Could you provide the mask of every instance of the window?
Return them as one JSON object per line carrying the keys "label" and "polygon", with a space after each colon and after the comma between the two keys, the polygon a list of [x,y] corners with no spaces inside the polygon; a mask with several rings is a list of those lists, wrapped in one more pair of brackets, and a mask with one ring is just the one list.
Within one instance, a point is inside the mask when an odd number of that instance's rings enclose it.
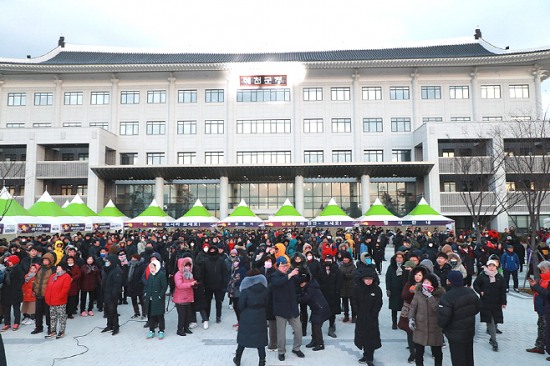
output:
{"label": "window", "polygon": [[68,127],[66,128],[75,127],[82,127],[82,123],[80,122],[64,122],[63,125],[63,127]]}
{"label": "window", "polygon": [[166,125],[164,121],[147,121],[146,124],[146,134],[149,135],[165,135]]}
{"label": "window", "polygon": [[178,152],[178,164],[183,165],[189,165],[196,164],[196,153],[194,152]]}
{"label": "window", "polygon": [[482,121],[501,121],[504,119],[500,116],[483,116],[482,119]]}
{"label": "window", "polygon": [[120,135],[138,135],[139,133],[139,122],[134,121],[132,122],[121,122],[120,125]]}
{"label": "window", "polygon": [[121,98],[120,103],[123,104],[139,104],[140,102],[140,92],[138,91],[122,91],[121,94]]}
{"label": "window", "polygon": [[137,165],[138,153],[121,153],[120,156],[120,164],[123,165]]}
{"label": "window", "polygon": [[290,89],[286,88],[278,88],[276,89],[243,89],[237,90],[237,102],[263,102],[286,101],[290,101]]}
{"label": "window", "polygon": [[178,93],[178,103],[197,103],[197,90],[179,90]]}
{"label": "window", "polygon": [[350,100],[350,88],[348,87],[332,87],[331,90],[331,100],[336,101],[346,101]]}
{"label": "window", "polygon": [[423,117],[423,123],[434,122],[442,122],[442,117]]}
{"label": "window", "polygon": [[205,94],[205,102],[208,103],[223,103],[224,101],[224,90],[222,89],[206,89]]}
{"label": "window", "polygon": [[335,163],[343,163],[352,162],[352,154],[351,150],[333,150],[332,153],[332,162]]}
{"label": "window", "polygon": [[166,90],[152,90],[147,92],[147,103],[150,104],[161,104],[166,103]]}
{"label": "window", "polygon": [[87,185],[77,185],[76,190],[76,194],[83,195],[81,196],[86,196],[87,194],[87,189],[88,189]]}
{"label": "window", "polygon": [[237,151],[237,164],[289,164],[291,161],[291,151],[253,151],[249,152]]}
{"label": "window", "polygon": [[38,92],[34,94],[34,104],[35,106],[39,106],[52,105],[53,103],[53,93],[49,92]]}
{"label": "window", "polygon": [[304,151],[304,163],[323,163],[324,161],[324,152],[321,150],[312,150],[310,151]]}
{"label": "window", "polygon": [[224,121],[222,120],[206,120],[205,123],[205,134],[224,134]]}
{"label": "window", "polygon": [[10,162],[18,161],[17,160],[17,154],[13,154],[5,153],[3,157],[3,161]]}
{"label": "window", "polygon": [[363,100],[381,100],[382,98],[382,88],[378,86],[369,86],[367,87],[363,87],[362,90],[362,96]]}
{"label": "window", "polygon": [[23,128],[25,127],[25,123],[20,123],[20,122],[18,123],[6,123],[6,128]]}
{"label": "window", "polygon": [[469,99],[469,86],[450,86],[449,89],[449,95],[450,99]]}
{"label": "window", "polygon": [[19,92],[17,93],[8,93],[8,106],[25,106],[26,104],[26,93]]}
{"label": "window", "polygon": [[410,132],[411,130],[411,123],[410,118],[406,117],[399,117],[397,118],[391,118],[391,131],[394,132]]}
{"label": "window", "polygon": [[89,127],[97,127],[101,128],[105,130],[109,130],[109,123],[107,122],[90,122],[89,125]]}
{"label": "window", "polygon": [[82,105],[83,103],[83,93],[81,92],[65,92],[64,95],[64,104],[67,105]]}
{"label": "window", "polygon": [[315,118],[311,119],[304,119],[303,124],[303,132],[306,133],[323,133],[324,131],[324,126],[323,119],[319,118]]}
{"label": "window", "polygon": [[363,132],[383,132],[383,122],[382,118],[364,118],[363,121]]}
{"label": "window", "polygon": [[237,120],[237,126],[236,134],[287,134],[291,133],[291,123],[290,119],[267,119],[265,120]]}
{"label": "window", "polygon": [[409,87],[402,86],[404,87],[390,87],[390,99],[393,100],[406,100],[410,99],[410,92]]}
{"label": "window", "polygon": [[484,99],[500,99],[501,97],[501,89],[500,85],[482,85],[481,88],[481,98]]}
{"label": "window", "polygon": [[63,196],[67,196],[72,195],[72,185],[70,184],[61,184],[60,187],[60,194]]}
{"label": "window", "polygon": [[450,158],[454,158],[455,156],[455,151],[451,149],[444,149],[443,151],[442,149],[442,153],[441,157]]}
{"label": "window", "polygon": [[365,163],[366,162],[382,162],[383,160],[383,150],[364,150],[363,155]]}
{"label": "window", "polygon": [[451,182],[447,181],[449,182],[443,182],[443,192],[456,192],[456,182]]}
{"label": "window", "polygon": [[441,99],[441,87],[439,86],[422,86],[421,89],[421,98],[424,99]]}
{"label": "window", "polygon": [[219,151],[215,152],[205,152],[205,164],[210,165],[215,165],[224,164],[224,152],[222,151]]}
{"label": "window", "polygon": [[468,122],[472,120],[470,119],[472,118],[463,116],[460,116],[456,117],[451,117],[451,122]]}
{"label": "window", "polygon": [[529,86],[527,85],[510,85],[509,88],[509,97],[512,99],[522,99],[529,98]]}
{"label": "window", "polygon": [[89,154],[87,153],[78,153],[78,161],[89,161]]}
{"label": "window", "polygon": [[191,120],[189,121],[178,121],[177,124],[177,134],[197,134],[197,121],[195,120]]}
{"label": "window", "polygon": [[160,165],[165,164],[165,153],[161,153],[157,152],[155,153],[147,153],[147,165]]}
{"label": "window", "polygon": [[411,160],[411,150],[392,150],[392,162],[410,162]]}
{"label": "window", "polygon": [[514,121],[531,121],[531,116],[511,116],[510,119]]}
{"label": "window", "polygon": [[52,127],[52,123],[33,123],[33,128],[48,128]]}
{"label": "window", "polygon": [[109,104],[110,102],[110,92],[100,91],[98,92],[91,92],[90,104],[95,105],[102,105]]}
{"label": "window", "polygon": [[304,88],[303,91],[303,100],[306,101],[322,101],[323,99],[323,89],[320,87],[312,87],[310,88]]}
{"label": "window", "polygon": [[331,120],[332,132],[335,133],[350,133],[351,131],[351,119],[349,118],[334,118]]}
{"label": "window", "polygon": [[508,192],[512,192],[516,191],[516,187],[515,182],[511,181],[513,182],[506,182],[506,191]]}
{"label": "window", "polygon": [[74,154],[72,153],[62,153],[61,160],[64,161],[74,161]]}

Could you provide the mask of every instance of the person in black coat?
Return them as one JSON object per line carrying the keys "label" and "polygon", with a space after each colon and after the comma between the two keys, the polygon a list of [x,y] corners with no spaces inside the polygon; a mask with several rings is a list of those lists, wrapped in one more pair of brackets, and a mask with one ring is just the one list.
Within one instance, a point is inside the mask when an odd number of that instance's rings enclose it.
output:
{"label": "person in black coat", "polygon": [[209,320],[211,311],[211,304],[213,297],[215,297],[216,313],[216,322],[220,324],[222,313],[222,304],[224,297],[225,289],[227,289],[228,275],[224,259],[219,254],[217,247],[211,246],[208,251],[208,258],[203,262],[205,294],[207,307],[206,310],[207,321]]}
{"label": "person in black coat", "polygon": [[383,305],[382,292],[378,284],[378,279],[374,268],[368,267],[361,271],[361,278],[357,279],[353,300],[356,302],[357,314],[357,318],[355,328],[354,344],[363,351],[363,356],[358,362],[365,363],[370,366],[373,366],[374,351],[381,347],[381,341],[379,327],[379,313]]}
{"label": "person in black coat", "polygon": [[3,284],[1,292],[1,301],[3,310],[4,322],[3,332],[11,328],[11,309],[13,308],[14,317],[13,330],[19,329],[21,318],[21,304],[23,300],[23,292],[22,287],[25,280],[25,274],[22,269],[20,263],[20,258],[16,255],[11,255],[5,259],[4,263],[7,267],[4,274]]}
{"label": "person in black coat", "polygon": [[463,281],[462,274],[458,271],[451,271],[447,277],[448,290],[440,299],[438,311],[438,324],[442,329],[449,342],[451,357],[453,366],[474,366],[473,347],[473,341],[475,333],[476,314],[481,310],[481,301],[472,289],[463,286]]}
{"label": "person in black coat", "polygon": [[122,271],[119,265],[119,261],[117,255],[109,254],[106,258],[103,268],[101,291],[103,292],[103,296],[105,316],[107,317],[107,326],[101,332],[107,332],[112,331],[112,335],[115,335],[119,333],[119,318],[117,310],[118,303],[122,290]]}
{"label": "person in black coat", "polygon": [[336,315],[341,313],[340,291],[343,278],[338,266],[331,255],[327,255],[323,263],[324,267],[319,276],[319,282],[321,290],[330,307],[331,313],[329,320],[329,326],[328,335],[331,337],[336,338],[335,327],[335,321]]}
{"label": "person in black coat", "polygon": [[447,289],[447,275],[452,269],[451,265],[448,262],[448,256],[446,253],[440,252],[437,256],[435,265],[433,269],[434,274],[438,276],[440,282],[445,289]]}
{"label": "person in black coat", "polygon": [[405,261],[405,257],[404,253],[398,251],[391,259],[386,274],[386,294],[389,299],[388,304],[392,314],[392,329],[398,329],[397,324],[397,320],[398,312],[401,311],[403,304],[403,300],[401,294],[404,285],[407,278],[407,274],[403,265]]}
{"label": "person in black coat", "polygon": [[275,316],[273,313],[273,303],[271,281],[271,277],[276,271],[275,266],[274,268],[275,258],[271,255],[267,255],[264,260],[263,265],[260,269],[260,273],[265,276],[268,284],[268,305],[266,309],[266,316],[268,321],[269,329],[269,337],[268,350],[273,351],[277,350],[277,329]]}
{"label": "person in black coat", "polygon": [[144,300],[143,296],[144,292],[144,285],[142,281],[142,277],[146,269],[147,265],[138,253],[132,255],[131,259],[128,266],[127,283],[127,295],[131,298],[134,314],[131,318],[136,318],[140,317],[139,305],[141,308],[141,319],[145,319],[146,315],[144,307]]}
{"label": "person in black coat", "polygon": [[324,350],[324,344],[322,332],[322,324],[333,315],[330,306],[322,292],[319,285],[315,279],[311,279],[310,275],[306,274],[301,276],[300,277],[300,292],[297,297],[299,304],[306,304],[311,310],[310,320],[312,325],[312,338],[310,343],[305,346],[312,349],[314,351]]}
{"label": "person in black coat", "polygon": [[266,362],[266,354],[265,347],[268,343],[267,334],[267,321],[266,310],[268,303],[268,285],[266,277],[262,275],[258,269],[251,269],[246,274],[240,285],[240,295],[238,305],[241,312],[237,337],[237,342],[238,346],[236,352],[233,362],[238,366],[240,365],[242,355],[245,348],[257,348],[259,357],[259,366],[264,366]]}
{"label": "person in black coat", "polygon": [[498,351],[498,344],[496,338],[496,324],[503,323],[503,310],[506,306],[507,302],[506,295],[506,285],[504,279],[498,272],[497,261],[492,260],[488,260],[483,272],[478,275],[473,285],[474,289],[480,296],[482,305],[481,310],[481,322],[487,323],[488,330],[491,336],[490,343],[494,351]]}

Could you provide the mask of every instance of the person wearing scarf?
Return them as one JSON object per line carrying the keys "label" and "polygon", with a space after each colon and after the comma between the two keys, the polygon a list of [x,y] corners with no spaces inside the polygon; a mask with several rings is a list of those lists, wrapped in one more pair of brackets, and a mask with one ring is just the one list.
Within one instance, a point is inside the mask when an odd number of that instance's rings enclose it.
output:
{"label": "person wearing scarf", "polygon": [[481,313],[481,321],[486,323],[491,337],[489,342],[492,347],[493,351],[498,351],[498,344],[496,338],[496,324],[503,323],[503,310],[506,306],[507,302],[506,295],[506,285],[502,276],[498,271],[498,262],[492,259],[487,261],[485,266],[474,282],[473,286],[475,291],[479,294],[482,304]]}
{"label": "person wearing scarf", "polygon": [[[550,261],[540,261],[537,267],[539,267],[540,275],[538,282],[531,278],[527,279],[531,288],[534,292],[534,307],[538,315],[537,326],[537,337],[534,348],[526,349],[527,352],[534,353],[544,354],[546,348],[546,351],[550,351],[550,339],[547,339],[546,334],[550,334],[550,301],[547,300],[550,293],[549,285],[550,283]],[[550,356],[546,359],[550,362]]]}
{"label": "person wearing scarf", "polygon": [[140,317],[139,305],[141,305],[141,319],[145,319],[146,313],[144,306],[143,290],[144,286],[142,279],[142,277],[145,272],[147,265],[139,254],[136,253],[131,256],[131,260],[129,261],[128,278],[128,296],[130,296],[134,314],[131,318],[135,319]]}
{"label": "person wearing scarf", "polygon": [[23,301],[21,310],[23,317],[21,324],[30,324],[34,323],[35,316],[35,312],[36,298],[32,290],[33,284],[36,277],[36,274],[41,265],[37,264],[32,264],[29,269],[28,273],[24,276],[24,283],[22,287],[23,293]]}
{"label": "person wearing scarf", "polygon": [[[44,337],[51,339],[58,339],[64,337],[66,326],[67,317],[66,308],[67,301],[72,279],[69,274],[66,273],[67,265],[65,262],[61,262],[56,267],[56,272],[51,276],[45,291],[45,300],[50,308],[50,318],[51,332]],[[58,333],[56,332],[58,323],[59,323]]]}
{"label": "person wearing scarf", "polygon": [[168,284],[165,272],[160,263],[156,258],[151,260],[149,266],[150,274],[147,279],[145,287],[145,302],[148,319],[149,331],[147,338],[148,339],[155,337],[155,331],[157,324],[159,329],[158,336],[159,340],[164,339],[165,333],[165,320],[164,316],[165,308],[165,295]]}

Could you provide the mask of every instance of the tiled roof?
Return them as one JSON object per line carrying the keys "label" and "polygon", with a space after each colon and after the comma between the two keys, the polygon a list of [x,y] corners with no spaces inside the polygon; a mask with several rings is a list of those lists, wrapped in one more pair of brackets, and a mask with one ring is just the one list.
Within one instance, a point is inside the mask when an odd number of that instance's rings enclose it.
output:
{"label": "tiled roof", "polygon": [[38,64],[43,65],[108,65],[131,64],[181,64],[236,63],[259,62],[305,62],[348,61],[406,59],[420,59],[491,56],[496,54],[488,50],[478,43],[446,45],[435,46],[360,50],[268,53],[154,53],[120,52],[68,51],[63,50],[53,57]]}

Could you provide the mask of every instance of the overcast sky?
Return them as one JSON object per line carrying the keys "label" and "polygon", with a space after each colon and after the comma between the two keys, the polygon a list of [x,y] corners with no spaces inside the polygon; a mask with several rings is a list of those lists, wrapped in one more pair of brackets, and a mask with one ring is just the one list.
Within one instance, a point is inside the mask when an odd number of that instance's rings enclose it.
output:
{"label": "overcast sky", "polygon": [[[550,0],[515,1],[509,0],[280,0],[273,1],[257,0],[210,0],[206,1],[164,0],[151,1],[133,0],[0,0],[0,57],[37,57],[55,48],[60,35],[65,36],[67,43],[88,45],[171,49],[176,51],[245,52],[372,48],[443,39],[467,37],[473,40],[474,29],[480,27],[485,40],[498,47],[509,47],[513,50],[550,46],[550,34],[547,29],[550,12]],[[550,82],[544,82],[543,87],[545,94],[549,94]]]}

